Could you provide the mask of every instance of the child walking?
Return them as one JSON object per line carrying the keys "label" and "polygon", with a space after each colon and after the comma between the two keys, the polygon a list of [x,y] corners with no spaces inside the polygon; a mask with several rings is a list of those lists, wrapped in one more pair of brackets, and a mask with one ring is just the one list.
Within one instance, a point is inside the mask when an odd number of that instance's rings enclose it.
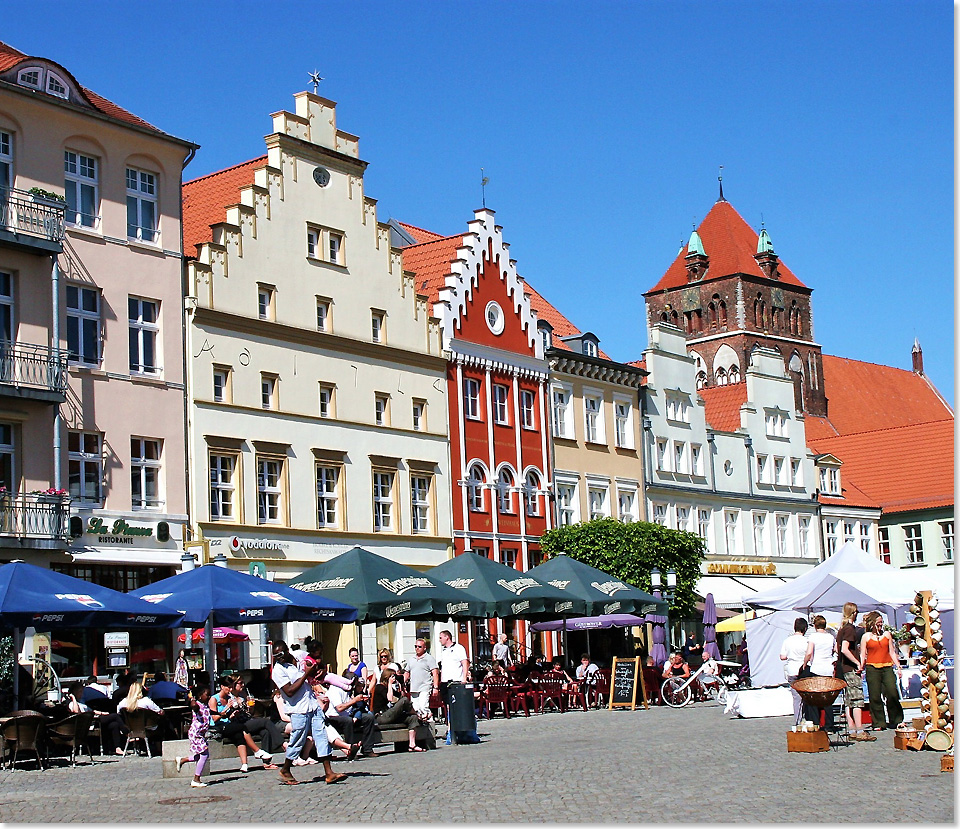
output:
{"label": "child walking", "polygon": [[207,737],[207,731],[210,725],[211,712],[209,707],[210,691],[209,686],[195,685],[188,699],[193,712],[193,719],[188,733],[191,756],[187,757],[176,757],[176,766],[178,774],[184,763],[196,761],[195,771],[191,786],[197,788],[205,787],[209,785],[200,779],[204,768],[209,759],[209,749]]}

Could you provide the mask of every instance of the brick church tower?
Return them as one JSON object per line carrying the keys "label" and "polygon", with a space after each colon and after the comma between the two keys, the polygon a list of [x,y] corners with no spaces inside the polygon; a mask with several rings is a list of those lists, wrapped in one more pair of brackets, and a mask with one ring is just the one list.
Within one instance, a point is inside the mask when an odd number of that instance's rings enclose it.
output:
{"label": "brick church tower", "polygon": [[823,383],[821,346],[813,338],[812,292],[779,260],[767,231],[762,228],[759,236],[724,198],[722,194],[658,283],[644,294],[647,305],[647,327],[657,322],[670,322],[685,331],[688,352],[697,362],[698,387],[725,385],[743,382],[753,349],[761,346],[777,350],[795,384],[797,410],[825,417],[827,404]]}

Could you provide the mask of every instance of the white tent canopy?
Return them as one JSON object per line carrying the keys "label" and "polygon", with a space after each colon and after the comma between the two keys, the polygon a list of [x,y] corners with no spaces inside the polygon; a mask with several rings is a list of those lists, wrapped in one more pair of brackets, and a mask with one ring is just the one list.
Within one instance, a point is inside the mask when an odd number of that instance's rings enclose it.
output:
{"label": "white tent canopy", "polygon": [[954,588],[952,580],[952,574],[930,568],[903,571],[890,568],[891,572],[859,573],[836,572],[828,575],[795,605],[793,609],[817,611],[829,610],[842,611],[843,603],[851,601],[856,604],[861,614],[871,610],[883,612],[897,627],[907,620],[902,610],[912,603],[917,592],[921,590],[932,590],[936,593],[940,611],[952,610],[954,606]]}

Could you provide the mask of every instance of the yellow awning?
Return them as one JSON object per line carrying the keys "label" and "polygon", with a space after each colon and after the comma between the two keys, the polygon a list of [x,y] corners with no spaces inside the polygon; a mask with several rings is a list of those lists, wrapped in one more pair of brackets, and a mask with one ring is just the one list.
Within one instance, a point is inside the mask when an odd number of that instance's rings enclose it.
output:
{"label": "yellow awning", "polygon": [[745,613],[738,614],[732,617],[719,622],[715,628],[716,632],[724,633],[729,632],[745,631],[745,624],[746,620],[754,618],[754,611],[749,611]]}

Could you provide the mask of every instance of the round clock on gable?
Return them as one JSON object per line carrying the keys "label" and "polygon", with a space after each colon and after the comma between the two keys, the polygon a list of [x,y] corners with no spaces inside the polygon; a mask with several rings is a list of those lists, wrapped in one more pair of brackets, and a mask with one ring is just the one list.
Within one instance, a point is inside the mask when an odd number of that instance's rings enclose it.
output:
{"label": "round clock on gable", "polygon": [[504,314],[499,304],[494,301],[492,301],[487,304],[485,311],[485,316],[488,327],[495,336],[501,334],[504,328]]}
{"label": "round clock on gable", "polygon": [[321,187],[326,187],[330,182],[330,172],[326,169],[322,167],[316,167],[313,172],[313,177],[316,183]]}

